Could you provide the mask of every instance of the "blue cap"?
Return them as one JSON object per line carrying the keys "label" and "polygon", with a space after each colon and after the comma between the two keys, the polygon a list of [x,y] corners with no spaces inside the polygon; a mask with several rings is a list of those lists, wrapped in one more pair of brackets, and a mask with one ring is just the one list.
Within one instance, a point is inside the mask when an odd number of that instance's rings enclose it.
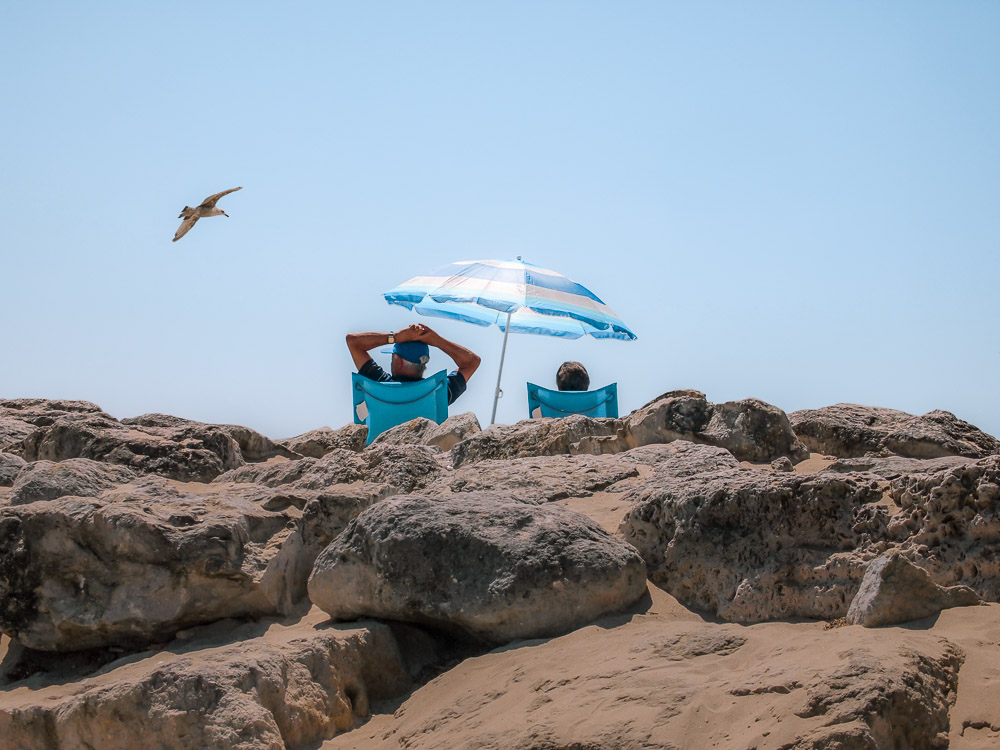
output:
{"label": "blue cap", "polygon": [[429,361],[429,348],[427,344],[422,342],[410,341],[412,342],[396,342],[390,352],[399,356],[403,359],[415,364],[424,365]]}

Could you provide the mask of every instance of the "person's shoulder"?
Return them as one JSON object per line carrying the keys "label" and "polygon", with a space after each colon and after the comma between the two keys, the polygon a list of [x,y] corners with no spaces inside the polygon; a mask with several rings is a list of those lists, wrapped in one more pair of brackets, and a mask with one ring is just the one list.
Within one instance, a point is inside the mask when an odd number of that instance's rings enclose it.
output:
{"label": "person's shoulder", "polygon": [[449,405],[465,392],[467,388],[467,383],[463,375],[457,371],[453,371],[447,375],[448,389],[448,401]]}
{"label": "person's shoulder", "polygon": [[391,376],[387,373],[370,357],[358,371],[358,374],[369,379],[382,382],[390,380]]}

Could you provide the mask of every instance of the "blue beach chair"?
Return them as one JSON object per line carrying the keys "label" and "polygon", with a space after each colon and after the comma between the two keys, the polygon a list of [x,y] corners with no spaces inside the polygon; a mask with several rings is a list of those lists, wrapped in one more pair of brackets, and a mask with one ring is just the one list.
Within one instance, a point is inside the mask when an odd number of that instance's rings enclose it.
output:
{"label": "blue beach chair", "polygon": [[544,417],[557,418],[577,414],[596,418],[605,417],[618,418],[617,390],[617,382],[596,390],[588,391],[560,391],[547,389],[531,383],[527,383],[529,416],[534,419]]}
{"label": "blue beach chair", "polygon": [[395,382],[378,382],[364,377],[352,372],[353,411],[355,423],[368,425],[367,445],[371,443],[379,434],[395,426],[419,417],[425,417],[439,424],[448,418],[447,372],[443,370],[420,381],[403,383]]}

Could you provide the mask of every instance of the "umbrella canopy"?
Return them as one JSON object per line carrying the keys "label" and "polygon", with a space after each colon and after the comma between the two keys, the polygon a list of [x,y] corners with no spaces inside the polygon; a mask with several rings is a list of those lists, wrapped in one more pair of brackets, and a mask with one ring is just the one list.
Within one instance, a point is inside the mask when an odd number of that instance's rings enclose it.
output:
{"label": "umbrella canopy", "polygon": [[505,334],[491,421],[495,420],[497,402],[501,394],[500,384],[508,334],[512,331],[573,339],[588,335],[598,338],[633,340],[637,337],[610,308],[590,290],[560,273],[524,262],[518,257],[517,261],[495,260],[461,261],[444,266],[426,275],[414,277],[384,294],[386,301],[429,316],[455,319],[481,326],[497,325]]}

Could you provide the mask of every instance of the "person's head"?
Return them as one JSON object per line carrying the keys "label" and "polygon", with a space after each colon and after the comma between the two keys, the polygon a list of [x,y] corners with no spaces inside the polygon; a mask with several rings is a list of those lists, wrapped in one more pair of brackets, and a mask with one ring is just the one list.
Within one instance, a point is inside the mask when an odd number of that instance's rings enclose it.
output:
{"label": "person's head", "polygon": [[423,378],[426,365],[429,360],[429,348],[427,344],[420,342],[404,342],[395,344],[392,351],[391,371],[394,378],[402,380],[419,380]]}
{"label": "person's head", "polygon": [[590,383],[589,375],[586,369],[581,363],[573,361],[563,362],[557,371],[556,380],[558,390],[563,391],[584,391],[588,390]]}

